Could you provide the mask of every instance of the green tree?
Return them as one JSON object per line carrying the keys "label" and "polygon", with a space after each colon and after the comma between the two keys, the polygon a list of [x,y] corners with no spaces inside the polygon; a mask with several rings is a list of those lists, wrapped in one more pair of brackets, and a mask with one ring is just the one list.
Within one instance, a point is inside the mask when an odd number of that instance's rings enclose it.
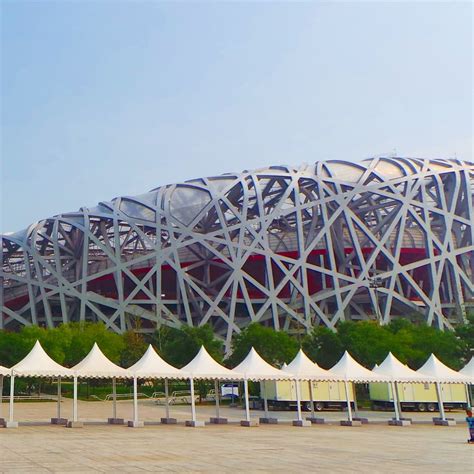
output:
{"label": "green tree", "polygon": [[403,320],[395,320],[385,327],[395,335],[396,346],[392,351],[396,357],[414,369],[419,369],[433,352],[442,362],[454,369],[459,369],[461,365],[462,348],[462,344],[453,331],[441,331],[436,328],[423,323],[419,324],[414,324],[409,321]]}
{"label": "green tree", "polygon": [[424,353],[420,359],[411,361],[414,368],[418,368],[423,365],[427,358],[433,353],[445,364],[456,370],[461,369],[461,358],[462,352],[460,343],[453,331],[441,331],[433,327],[423,324],[415,327],[415,339],[414,348]]}
{"label": "green tree", "polygon": [[158,329],[153,336],[152,343],[163,358],[169,363],[177,367],[182,367],[191,361],[198,352],[201,346],[204,346],[211,356],[219,362],[223,359],[223,342],[215,337],[212,327],[207,324],[199,327],[184,326],[180,329],[163,326]]}
{"label": "green tree", "polygon": [[121,355],[121,364],[125,367],[129,367],[138,361],[143,355],[147,349],[147,345],[142,334],[137,332],[133,330],[129,330],[123,334],[124,348]]}
{"label": "green tree", "polygon": [[65,363],[68,366],[73,366],[82,360],[89,352],[96,342],[104,354],[115,363],[120,363],[121,359],[121,354],[125,347],[124,341],[122,335],[117,334],[107,329],[103,323],[87,323],[71,323],[59,327],[58,329],[66,332],[70,332],[70,344],[69,349],[66,354]]}
{"label": "green tree", "polygon": [[442,362],[455,369],[459,369],[463,355],[468,351],[467,347],[472,347],[471,327],[467,325],[459,328],[461,336],[456,337],[457,333],[450,331],[442,331],[422,323],[414,323],[407,319],[394,319],[390,324],[383,326],[374,321],[342,322],[337,326],[337,334],[324,327],[315,327],[312,331],[303,341],[303,348],[308,355],[324,368],[330,368],[335,364],[346,350],[360,363],[368,368],[381,363],[390,351],[402,362],[415,369],[419,369],[433,352]]}
{"label": "green tree", "polygon": [[309,334],[304,337],[302,344],[303,349],[305,352],[312,360],[317,362],[322,368],[328,369],[335,365],[343,354],[344,350],[344,347],[337,333],[324,326],[315,326]]}
{"label": "green tree", "polygon": [[38,339],[44,349],[52,359],[63,365],[69,345],[69,339],[64,339],[63,335],[58,328],[50,329],[45,329],[34,325],[22,327],[18,333],[12,333],[4,331],[0,333],[0,362],[8,366],[14,365],[27,355]]}
{"label": "green tree", "polygon": [[263,326],[257,323],[252,323],[240,333],[234,336],[232,343],[232,354],[227,360],[228,366],[234,366],[238,364],[245,358],[252,347],[269,363],[275,365],[280,366],[284,363],[290,362],[295,356],[299,349],[298,341],[287,333],[282,331],[276,331],[271,328]]}
{"label": "green tree", "polygon": [[29,341],[24,340],[20,333],[5,331],[0,331],[0,365],[11,367],[23,358],[31,348],[29,345]]}
{"label": "green tree", "polygon": [[397,346],[394,335],[385,327],[374,321],[362,321],[356,322],[349,321],[338,324],[338,334],[342,345],[358,362],[368,368],[372,368],[376,364],[380,364],[385,358],[389,351],[396,352]]}
{"label": "green tree", "polygon": [[463,361],[464,364],[468,362],[474,355],[474,313],[472,312],[467,314],[467,321],[465,324],[459,325],[455,328],[455,333],[460,343]]}
{"label": "green tree", "polygon": [[25,357],[32,348],[37,340],[52,359],[59,363],[69,367],[76,364],[86,356],[96,341],[107,357],[116,363],[120,362],[121,354],[125,347],[124,339],[121,335],[111,332],[101,323],[67,323],[51,329],[46,329],[33,325],[24,327],[17,333],[0,331],[0,364],[8,366],[12,366]]}

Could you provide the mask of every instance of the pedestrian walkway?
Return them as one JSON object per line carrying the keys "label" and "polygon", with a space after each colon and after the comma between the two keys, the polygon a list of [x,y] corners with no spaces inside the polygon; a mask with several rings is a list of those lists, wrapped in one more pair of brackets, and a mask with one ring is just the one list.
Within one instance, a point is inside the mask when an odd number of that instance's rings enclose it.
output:
{"label": "pedestrian walkway", "polygon": [[[334,422],[345,415],[340,412],[327,412],[323,415],[335,423],[304,428],[296,428],[287,423],[279,425],[262,425],[257,428],[244,428],[234,425],[209,425],[204,428],[193,429],[182,426],[154,425],[135,430],[126,426],[86,425],[83,429],[71,430],[58,426],[22,426],[17,430],[0,429],[0,473],[29,472],[196,472],[220,471],[225,472],[247,471],[286,472],[336,472],[433,473],[472,472],[474,464],[474,447],[466,444],[467,430],[462,424],[455,427],[437,427],[427,423],[403,428],[377,424],[347,428],[339,426]],[[18,419],[43,420],[48,411],[54,414],[54,403],[18,403]],[[105,419],[111,407],[109,402],[82,402],[79,411],[92,419]],[[161,416],[163,407],[144,402],[141,408],[145,418]],[[119,415],[127,418],[133,413],[130,401],[120,401]],[[225,415],[234,420],[241,419],[244,410],[225,407]],[[189,407],[174,406],[172,415],[184,420],[189,413]],[[197,410],[202,420],[211,417],[214,410],[209,406],[198,406]],[[277,416],[288,421],[295,417],[295,412],[279,412]],[[378,412],[377,417],[387,418],[391,414]],[[428,414],[415,414],[420,421]],[[65,412],[69,409],[70,400],[65,401]],[[251,412],[256,418],[261,413]]]}

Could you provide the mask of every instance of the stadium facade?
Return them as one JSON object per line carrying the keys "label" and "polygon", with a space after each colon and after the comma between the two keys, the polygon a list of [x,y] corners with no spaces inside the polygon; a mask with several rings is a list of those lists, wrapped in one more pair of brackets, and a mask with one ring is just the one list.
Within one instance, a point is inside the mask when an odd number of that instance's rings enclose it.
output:
{"label": "stadium facade", "polygon": [[360,162],[328,161],[298,167],[280,166],[228,174],[164,186],[138,196],[117,198],[76,212],[62,214],[37,222],[23,231],[2,236],[3,255],[0,327],[13,329],[30,324],[50,326],[69,321],[102,321],[117,333],[133,327],[149,332],[161,325],[173,326],[211,324],[229,347],[231,336],[254,320],[287,331],[305,331],[320,323],[333,329],[339,320],[377,319],[386,324],[393,318],[421,313],[427,323],[443,329],[462,320],[474,297],[474,164],[452,159],[374,158]]}

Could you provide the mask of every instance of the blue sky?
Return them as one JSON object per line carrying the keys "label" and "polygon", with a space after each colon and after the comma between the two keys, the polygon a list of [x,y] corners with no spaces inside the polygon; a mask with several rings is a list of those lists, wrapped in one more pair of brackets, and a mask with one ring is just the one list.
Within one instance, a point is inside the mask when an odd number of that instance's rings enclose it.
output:
{"label": "blue sky", "polygon": [[324,159],[358,160],[380,154],[460,158],[472,161],[472,4],[468,2],[383,2],[235,3],[81,1],[33,2],[2,1],[1,214],[0,231],[16,231],[37,220],[122,195],[139,194],[157,186],[197,177],[276,164],[302,164]]}

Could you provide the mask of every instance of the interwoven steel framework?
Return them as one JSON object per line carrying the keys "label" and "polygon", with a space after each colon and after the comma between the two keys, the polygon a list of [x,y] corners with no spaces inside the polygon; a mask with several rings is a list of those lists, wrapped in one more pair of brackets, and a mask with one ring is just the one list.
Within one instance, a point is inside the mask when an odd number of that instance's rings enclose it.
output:
{"label": "interwoven steel framework", "polygon": [[401,158],[376,158],[357,163],[330,161],[296,167],[278,166],[168,185],[139,196],[117,198],[94,207],[45,219],[16,234],[2,235],[3,257],[0,327],[10,328],[35,323],[49,326],[68,321],[100,320],[117,333],[139,324],[140,330],[149,331],[160,325],[199,325],[210,322],[229,347],[232,335],[254,320],[282,330],[304,331],[319,323],[333,328],[340,319],[379,319],[384,323],[395,317],[416,312],[423,314],[426,322],[444,328],[463,318],[467,306],[473,303],[474,280],[474,165],[463,161]]}

